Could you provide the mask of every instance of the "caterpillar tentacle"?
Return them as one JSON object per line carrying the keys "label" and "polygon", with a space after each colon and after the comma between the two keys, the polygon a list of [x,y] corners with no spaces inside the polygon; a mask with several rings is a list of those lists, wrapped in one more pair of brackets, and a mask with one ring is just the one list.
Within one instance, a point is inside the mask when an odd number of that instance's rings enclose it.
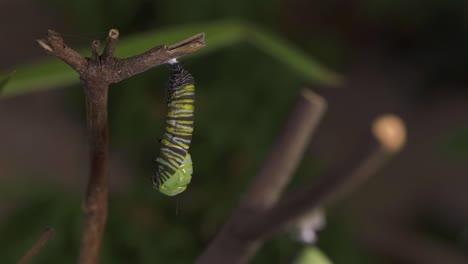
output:
{"label": "caterpillar tentacle", "polygon": [[193,170],[191,157],[188,151],[191,141],[193,129],[193,121],[195,93],[195,88],[193,76],[176,60],[172,60],[168,62],[172,71],[167,90],[168,91],[167,102],[168,111],[166,115],[165,128],[165,132],[163,137],[160,141],[162,145],[159,156],[156,160],[157,165],[156,169],[156,173],[153,177],[153,186],[165,195],[172,196],[176,195],[184,191],[191,180]]}

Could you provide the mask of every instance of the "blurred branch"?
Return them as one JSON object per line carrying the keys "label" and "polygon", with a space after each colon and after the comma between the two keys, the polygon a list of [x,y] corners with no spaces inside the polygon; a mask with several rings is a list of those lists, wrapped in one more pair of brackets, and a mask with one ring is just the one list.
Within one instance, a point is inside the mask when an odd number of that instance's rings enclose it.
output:
{"label": "blurred branch", "polygon": [[237,232],[243,237],[254,239],[270,235],[279,230],[284,226],[321,205],[328,203],[346,194],[360,185],[367,179],[378,171],[387,160],[401,149],[405,142],[405,131],[403,123],[397,117],[391,116],[382,116],[374,122],[373,136],[366,133],[359,146],[341,166],[335,166],[323,175],[318,183],[311,182],[304,187],[296,191],[272,208],[261,215],[242,222],[238,227]]}
{"label": "blurred branch", "polygon": [[406,143],[406,127],[403,121],[398,116],[387,114],[379,117],[375,120],[372,126],[372,136],[376,139],[380,147],[376,147],[373,153],[363,160],[359,166],[349,175],[349,179],[344,179],[335,191],[328,196],[323,205],[328,205],[339,201],[360,187],[364,183],[382,167],[383,167],[388,160],[402,149]]}
{"label": "blurred branch", "polygon": [[117,82],[162,64],[173,58],[178,58],[193,53],[204,46],[204,34],[199,34],[185,40],[173,46],[168,47],[164,45],[151,49],[143,54],[125,59],[118,59],[113,56],[119,34],[117,30],[111,29],[108,35],[102,56],[98,55],[100,42],[97,40],[93,41],[91,46],[92,52],[91,58],[85,58],[75,51],[67,46],[57,32],[49,30],[47,38],[38,40],[39,45],[48,53],[56,56],[71,66],[79,75],[85,92],[88,134],[88,138],[90,149],[90,172],[86,194],[83,204],[84,218],[84,226],[78,263],[85,264],[91,264],[98,263],[100,247],[106,223],[108,187],[107,179],[108,141],[108,115],[107,111],[108,91],[109,84]]}
{"label": "blurred branch", "polygon": [[257,247],[258,243],[254,240],[246,240],[238,236],[234,232],[238,226],[248,218],[260,214],[273,205],[281,195],[285,186],[289,183],[318,124],[326,108],[326,103],[324,99],[307,89],[303,89],[294,110],[292,111],[282,132],[276,141],[271,151],[244,197],[239,207],[235,210],[218,235],[208,248],[200,257],[196,263],[241,263],[247,260]]}
{"label": "blurred branch", "polygon": [[30,263],[31,259],[37,254],[54,235],[54,229],[52,228],[48,228],[43,231],[43,232],[39,238],[28,251],[18,262],[18,264],[25,264]]}
{"label": "blurred branch", "polygon": [[[175,42],[184,37],[199,32],[205,32],[208,36],[206,40],[210,45],[203,49],[203,54],[221,49],[242,42],[248,42],[260,50],[275,58],[281,63],[289,67],[307,81],[329,86],[338,86],[342,81],[341,76],[323,66],[308,54],[302,52],[291,44],[281,38],[262,29],[241,21],[219,21],[211,23],[190,25],[165,29],[159,31],[149,32],[134,35],[120,41],[117,53],[120,57],[128,57],[138,53],[143,50],[153,47],[154,43],[162,43]],[[45,60],[37,63],[25,65],[17,68],[17,74],[5,88],[5,96],[13,95],[37,90],[39,89],[57,87],[76,83],[78,79],[75,73],[64,67],[59,62],[52,60]],[[165,53],[164,45],[153,49],[152,53],[159,57],[161,52]],[[177,44],[167,47],[172,51],[165,55],[178,56],[172,48]],[[48,50],[50,44],[43,47]],[[101,59],[106,57],[104,52]],[[141,65],[145,70],[147,66]]]}
{"label": "blurred branch", "polygon": [[246,209],[255,211],[264,210],[272,206],[276,202],[291,179],[323,115],[326,110],[326,101],[320,96],[308,89],[302,89],[294,110],[291,112],[282,132],[277,139],[263,165],[258,173],[251,183],[250,188],[244,196],[241,206]]}
{"label": "blurred branch", "polygon": [[331,169],[323,175],[318,183],[311,182],[293,193],[269,209],[257,211],[253,208],[243,207],[247,203],[244,199],[240,207],[234,213],[208,248],[201,256],[197,263],[207,264],[212,263],[245,263],[258,247],[262,239],[279,231],[286,225],[322,205],[334,201],[353,190],[378,170],[387,160],[401,149],[405,143],[406,135],[404,124],[398,117],[387,115],[381,117],[374,122],[372,131],[373,136],[366,132],[360,145],[344,163]]}

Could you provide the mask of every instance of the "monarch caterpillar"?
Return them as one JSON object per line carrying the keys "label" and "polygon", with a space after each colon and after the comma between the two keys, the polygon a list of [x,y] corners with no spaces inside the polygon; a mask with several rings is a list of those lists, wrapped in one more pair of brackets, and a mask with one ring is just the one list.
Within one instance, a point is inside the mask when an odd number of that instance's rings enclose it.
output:
{"label": "monarch caterpillar", "polygon": [[160,156],[156,159],[157,166],[156,173],[153,177],[153,186],[162,193],[169,196],[174,196],[184,191],[191,180],[193,170],[191,157],[188,151],[191,141],[193,129],[193,121],[195,92],[195,88],[193,76],[178,62],[175,59],[168,62],[172,71],[167,90],[168,91],[167,102],[168,110],[166,116],[165,132],[161,144]]}

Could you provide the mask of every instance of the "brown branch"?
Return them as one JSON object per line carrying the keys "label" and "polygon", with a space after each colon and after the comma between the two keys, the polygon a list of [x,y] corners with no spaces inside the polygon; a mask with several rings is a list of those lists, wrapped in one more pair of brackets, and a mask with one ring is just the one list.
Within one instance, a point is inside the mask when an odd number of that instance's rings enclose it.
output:
{"label": "brown branch", "polygon": [[108,152],[108,131],[107,108],[107,99],[108,87],[107,83],[83,81],[86,93],[86,108],[87,116],[88,140],[90,148],[90,174],[85,198],[83,202],[84,220],[84,226],[81,244],[80,255],[78,263],[98,263],[99,254],[101,241],[103,236],[107,217],[107,205],[108,187],[107,178],[108,172],[107,168]]}
{"label": "brown branch", "polygon": [[18,262],[18,264],[25,264],[29,263],[34,256],[40,251],[53,236],[54,234],[54,229],[52,228],[48,228],[43,231],[43,232],[39,238],[28,251]]}
{"label": "brown branch", "polygon": [[[103,79],[108,83],[116,83],[133,76],[165,63],[171,59],[183,57],[193,53],[205,46],[204,41],[205,37],[204,33],[200,33],[186,39],[176,44],[168,46],[166,45],[157,46],[141,54],[124,59],[115,58],[112,55],[115,49],[119,35],[117,30],[113,29],[109,32],[104,52],[100,57],[100,60],[105,62],[102,69],[98,72],[93,72],[100,75],[99,79]],[[59,33],[49,30],[48,35],[46,39],[37,40],[38,44],[48,53],[56,56],[68,64],[81,75],[86,75],[92,73],[88,68],[89,60],[83,57],[65,44]]]}
{"label": "brown branch", "polygon": [[326,109],[326,101],[320,96],[307,89],[301,91],[300,97],[289,117],[283,131],[277,139],[262,167],[255,177],[241,204],[242,207],[257,211],[267,209],[273,205],[281,195],[284,188],[290,181],[316,128],[320,121]]}
{"label": "brown branch", "polygon": [[292,111],[282,132],[276,141],[270,153],[238,208],[234,212],[215,239],[197,261],[197,263],[241,263],[246,261],[259,244],[254,240],[247,241],[232,233],[241,222],[245,221],[245,217],[250,217],[261,214],[275,203],[283,191],[284,188],[291,179],[315,130],[326,108],[326,103],[324,99],[307,89],[303,89],[294,110]]}
{"label": "brown branch", "polygon": [[165,63],[171,59],[178,58],[195,52],[204,46],[204,33],[200,33],[169,47],[165,45],[153,48],[141,54],[125,59],[116,61],[115,66],[114,74],[111,78],[112,83],[118,82],[150,69]]}
{"label": "brown branch", "polygon": [[387,115],[375,120],[373,127],[373,135],[368,134],[363,138],[362,142],[359,146],[342,165],[334,167],[322,176],[321,180],[317,183],[312,182],[301,189],[295,192],[278,204],[260,216],[244,221],[237,227],[237,231],[240,236],[249,239],[255,239],[273,234],[289,223],[295,220],[319,206],[329,203],[337,198],[346,194],[360,185],[367,179],[374,174],[384,165],[387,160],[401,149],[405,142],[406,134],[403,122],[397,117],[391,115]]}
{"label": "brown branch", "polygon": [[336,189],[324,203],[327,205],[339,201],[357,189],[370,177],[376,173],[389,159],[403,148],[406,142],[406,129],[403,121],[398,116],[388,114],[381,116],[375,120],[372,126],[372,136],[376,138],[380,145],[380,146],[374,153],[370,155],[358,166],[356,170],[349,174],[348,178],[343,181],[339,188]]}
{"label": "brown branch", "polygon": [[249,258],[256,250],[262,239],[280,230],[286,225],[325,203],[335,200],[341,195],[345,194],[360,184],[379,169],[389,157],[401,149],[405,141],[405,132],[403,122],[394,116],[384,116],[376,121],[373,128],[374,135],[372,136],[367,133],[359,147],[343,164],[332,169],[326,173],[318,183],[312,182],[283,200],[271,208],[258,212],[240,207],[227,222],[219,234],[198,260],[198,264],[221,263],[246,263]]}
{"label": "brown branch", "polygon": [[154,48],[142,54],[126,59],[120,59],[113,57],[119,35],[117,30],[111,29],[108,35],[103,54],[99,57],[99,40],[93,41],[91,46],[92,52],[91,58],[84,58],[66,45],[58,33],[50,30],[46,39],[37,40],[41,47],[51,54],[63,60],[79,73],[84,89],[86,101],[87,122],[90,151],[90,172],[86,194],[83,202],[84,220],[84,225],[78,264],[93,264],[98,263],[100,247],[106,224],[108,187],[107,179],[108,141],[108,126],[107,105],[109,84],[117,82],[167,62],[168,60],[181,57],[194,52],[204,46],[204,34],[198,34],[169,48],[165,45]]}

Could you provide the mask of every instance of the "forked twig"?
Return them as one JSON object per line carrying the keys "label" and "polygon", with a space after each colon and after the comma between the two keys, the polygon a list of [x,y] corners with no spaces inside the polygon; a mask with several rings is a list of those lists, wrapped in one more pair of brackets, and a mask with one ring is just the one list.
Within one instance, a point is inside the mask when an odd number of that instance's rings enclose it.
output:
{"label": "forked twig", "polygon": [[392,115],[387,115],[381,117],[374,122],[372,130],[373,134],[367,133],[359,146],[344,163],[331,169],[322,176],[321,180],[317,183],[313,181],[302,188],[292,193],[277,204],[263,211],[246,210],[241,207],[232,215],[220,232],[197,261],[198,264],[224,263],[229,264],[246,263],[259,246],[262,239],[279,231],[285,226],[318,207],[336,200],[354,189],[384,165],[386,161],[404,146],[406,138],[405,124],[397,117]]}
{"label": "forked twig", "polygon": [[59,58],[68,64],[79,73],[81,81],[84,87],[86,102],[87,122],[90,151],[90,172],[86,194],[83,202],[84,220],[84,226],[78,264],[93,264],[98,263],[100,247],[105,227],[107,215],[107,204],[108,188],[107,177],[108,171],[107,167],[108,153],[108,120],[107,105],[109,84],[118,82],[162,64],[172,59],[182,57],[198,50],[204,46],[204,33],[198,34],[181,42],[174,47],[169,48],[165,45],[156,47],[139,55],[124,59],[115,58],[114,56],[119,34],[117,30],[111,29],[106,40],[103,54],[99,56],[99,41],[93,41],[91,46],[92,52],[91,58],[86,58],[67,46],[58,33],[51,30],[48,31],[48,35],[45,39],[37,40],[38,44],[47,52]]}
{"label": "forked twig", "polygon": [[373,125],[372,134],[365,134],[358,149],[356,149],[344,163],[331,169],[323,175],[318,183],[312,182],[288,196],[282,201],[260,216],[243,222],[238,227],[237,232],[243,237],[254,239],[264,237],[278,231],[287,224],[319,206],[326,204],[353,190],[380,169],[391,156],[400,151],[405,143],[406,137],[406,131],[403,123],[398,117],[391,115],[386,115],[377,119]]}

